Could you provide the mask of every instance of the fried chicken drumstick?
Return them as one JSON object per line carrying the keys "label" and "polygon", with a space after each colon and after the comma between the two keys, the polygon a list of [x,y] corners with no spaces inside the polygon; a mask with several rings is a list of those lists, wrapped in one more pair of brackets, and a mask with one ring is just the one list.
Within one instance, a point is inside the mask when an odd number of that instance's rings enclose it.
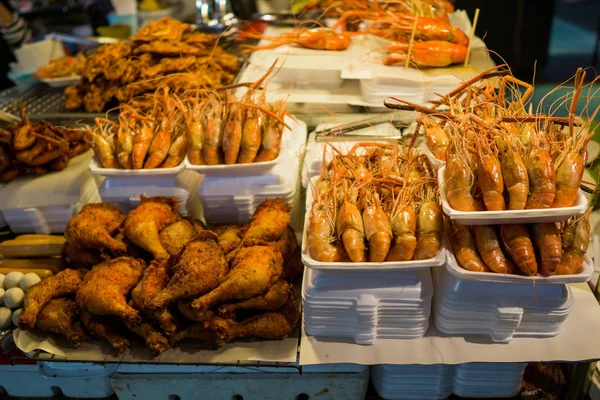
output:
{"label": "fried chicken drumstick", "polygon": [[110,321],[102,317],[95,316],[89,312],[83,311],[80,314],[81,322],[85,329],[95,337],[104,339],[110,343],[110,344],[116,351],[117,356],[122,354],[129,348],[129,341],[118,333],[113,327]]}
{"label": "fried chicken drumstick", "polygon": [[280,309],[288,300],[291,295],[293,289],[292,285],[283,280],[280,280],[270,287],[266,293],[248,299],[237,303],[224,304],[218,307],[218,313],[221,317],[234,319],[238,310],[261,310],[270,311]]}
{"label": "fried chicken drumstick", "polygon": [[116,254],[123,253],[127,250],[126,245],[113,237],[121,227],[125,219],[125,215],[120,209],[113,205],[108,203],[101,203],[97,204],[87,204],[81,210],[81,212],[72,218],[67,225],[65,231],[65,236],[69,244],[77,248],[86,248],[102,250],[107,249]]}
{"label": "fried chicken drumstick", "polygon": [[200,310],[207,310],[216,305],[235,300],[247,299],[264,293],[276,282],[281,278],[283,270],[283,260],[280,253],[275,246],[263,245],[259,246],[246,247],[239,250],[229,273],[215,289],[203,296],[193,301],[192,306]]}
{"label": "fried chicken drumstick", "polygon": [[169,254],[162,245],[159,236],[160,231],[181,219],[177,209],[177,201],[175,198],[157,197],[148,198],[141,195],[141,201],[138,207],[131,211],[125,220],[124,228],[127,238],[137,245],[150,252],[158,260],[163,260],[168,258]]}
{"label": "fried chicken drumstick", "polygon": [[19,319],[18,324],[20,329],[25,330],[31,329],[35,326],[38,313],[50,300],[67,296],[75,295],[81,285],[86,271],[66,269],[42,281],[29,289],[26,293],[24,299],[24,311]]}
{"label": "fried chicken drumstick", "polygon": [[164,290],[157,294],[147,307],[155,313],[159,313],[179,299],[190,299],[203,295],[216,287],[227,272],[227,264],[222,249],[218,244],[216,235],[209,231],[202,231],[191,241],[187,244],[178,257],[174,257],[169,260],[169,267],[173,275]]}
{"label": "fried chicken drumstick", "polygon": [[85,335],[78,321],[79,308],[77,304],[74,300],[66,298],[52,299],[42,308],[37,317],[35,326],[41,331],[45,333],[61,335],[67,338],[74,348],[80,347],[84,339]]}
{"label": "fried chicken drumstick", "polygon": [[121,257],[96,265],[85,277],[76,295],[77,302],[81,308],[95,315],[106,316],[115,316],[135,324],[140,321],[140,316],[138,311],[128,305],[125,298],[141,279],[145,266],[145,262],[129,257]]}

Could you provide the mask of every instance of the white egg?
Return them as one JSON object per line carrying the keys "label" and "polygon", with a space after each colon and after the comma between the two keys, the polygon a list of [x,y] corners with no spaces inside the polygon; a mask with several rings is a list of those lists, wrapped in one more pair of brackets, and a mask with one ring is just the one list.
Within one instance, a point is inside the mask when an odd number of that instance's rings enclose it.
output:
{"label": "white egg", "polygon": [[28,289],[36,284],[41,281],[40,277],[36,274],[32,272],[26,274],[21,278],[19,282],[19,286],[23,291],[27,291]]}
{"label": "white egg", "polygon": [[20,279],[22,278],[24,274],[22,272],[14,271],[7,274],[4,280],[4,285],[6,290],[11,288],[18,287]]}
{"label": "white egg", "polygon": [[18,326],[18,321],[20,317],[24,310],[23,308],[18,308],[20,309],[15,310],[12,315],[12,322],[14,326]]}
{"label": "white egg", "polygon": [[2,288],[0,288],[0,305],[3,305],[4,299],[5,290]]}
{"label": "white egg", "polygon": [[5,293],[4,298],[4,302],[5,306],[12,309],[21,307],[23,304],[24,294],[23,290],[17,287],[9,288]]}
{"label": "white egg", "polygon": [[0,329],[5,329],[10,327],[12,322],[12,312],[9,308],[5,307],[1,307],[0,310]]}
{"label": "white egg", "polygon": [[4,285],[5,275],[0,273],[0,288],[3,289],[4,289]]}

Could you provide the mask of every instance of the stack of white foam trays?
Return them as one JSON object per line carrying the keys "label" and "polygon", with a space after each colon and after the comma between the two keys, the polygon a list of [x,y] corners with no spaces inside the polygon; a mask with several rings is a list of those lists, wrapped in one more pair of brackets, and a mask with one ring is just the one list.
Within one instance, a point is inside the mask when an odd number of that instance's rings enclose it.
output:
{"label": "stack of white foam trays", "polygon": [[94,158],[90,164],[90,169],[96,178],[97,187],[102,201],[114,204],[127,213],[139,204],[141,196],[152,197],[157,196],[176,197],[179,213],[183,216],[191,215],[193,197],[200,180],[197,174],[186,172],[184,162],[177,166],[172,168],[142,169],[137,170],[129,169],[114,169],[102,168]]}
{"label": "stack of white foam trays", "polygon": [[[432,266],[441,266],[445,261],[445,251],[443,247],[436,258],[431,260],[401,262],[365,263],[339,262],[319,262],[310,257],[306,247],[306,236],[309,225],[309,215],[312,203],[311,182],[315,181],[324,165],[330,161],[330,151],[323,152],[329,145],[346,154],[358,141],[324,142],[315,142],[315,134],[311,133],[307,147],[303,183],[307,188],[306,209],[302,255],[303,264],[307,267],[304,273],[302,297],[303,301],[304,331],[309,335],[320,337],[332,337],[352,339],[356,344],[373,345],[379,339],[413,339],[423,337],[428,330],[433,292],[432,280],[430,270]],[[400,133],[388,124],[381,124],[356,132],[358,134],[375,138],[396,137]],[[318,126],[317,131],[326,127]]]}
{"label": "stack of white foam trays", "polygon": [[[573,299],[567,284],[588,281],[594,272],[594,268],[591,258],[586,256],[582,267],[578,274],[545,277],[487,272],[470,272],[460,267],[452,253],[448,250],[446,266],[433,274],[435,291],[434,316],[435,325],[440,332],[451,335],[481,335],[489,337],[493,342],[509,342],[515,337],[552,337],[559,334],[572,308]],[[570,207],[536,210],[464,212],[453,209],[448,202],[445,191],[445,167],[442,162],[438,171],[438,179],[443,212],[452,220],[465,225],[525,224],[564,221],[573,216],[584,214],[589,206],[585,194],[580,190],[575,206]]]}
{"label": "stack of white foam trays", "polygon": [[186,168],[203,175],[204,179],[198,189],[199,198],[202,204],[206,222],[218,224],[231,223],[246,223],[250,218],[258,205],[268,198],[283,198],[289,204],[293,206],[292,214],[301,208],[301,204],[297,204],[299,197],[299,183],[300,167],[307,134],[306,123],[286,116],[286,122],[292,129],[284,129],[280,152],[274,161],[245,164],[219,165],[210,166],[202,165],[192,165],[186,158]]}
{"label": "stack of white foam trays", "polygon": [[512,397],[519,392],[526,363],[469,363],[468,364],[448,365],[441,364],[427,365],[390,365],[384,364],[371,367],[371,380],[378,394],[387,400],[406,399],[416,400],[443,399],[449,396],[453,393],[461,397],[478,397],[493,398]]}
{"label": "stack of white foam trays", "polygon": [[17,233],[33,233],[40,234],[63,233],[67,224],[73,215],[77,214],[83,205],[100,201],[94,181],[88,173],[82,176],[81,196],[80,201],[74,204],[60,204],[48,206],[29,208],[16,208],[3,210],[1,214],[3,218],[9,226],[12,232]]}

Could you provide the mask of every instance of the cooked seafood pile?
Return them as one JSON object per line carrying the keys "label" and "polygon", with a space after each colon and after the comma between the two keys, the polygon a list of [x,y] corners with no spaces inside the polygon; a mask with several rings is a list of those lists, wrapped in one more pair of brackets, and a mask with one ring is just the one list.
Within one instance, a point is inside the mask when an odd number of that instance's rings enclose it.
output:
{"label": "cooked seafood pile", "polygon": [[295,235],[290,225],[290,207],[281,199],[268,200],[259,206],[248,226],[217,226],[213,231],[204,229],[196,220],[182,219],[177,212],[175,198],[143,198],[139,206],[126,215],[113,205],[105,203],[86,205],[69,223],[65,232],[67,242],[65,253],[74,269],[67,269],[32,286],[25,295],[24,311],[19,320],[19,328],[26,330],[35,328],[42,332],[65,336],[77,349],[88,334],[108,341],[119,355],[130,347],[127,331],[141,337],[155,356],[183,340],[195,339],[221,346],[237,338],[252,338],[270,340],[283,339],[291,333],[299,320],[299,309],[290,281],[303,271]]}
{"label": "cooked seafood pile", "polygon": [[36,77],[40,79],[57,78],[73,76],[76,76],[81,74],[85,66],[86,58],[83,53],[78,53],[76,57],[68,56],[59,58],[51,61],[47,64],[39,68],[36,72]]}
{"label": "cooked seafood pile", "polygon": [[430,259],[437,256],[443,232],[442,212],[438,202],[437,181],[426,157],[401,144],[371,143],[358,143],[346,154],[335,154],[313,187],[314,202],[310,211],[307,244],[309,255],[317,261],[332,262],[349,260],[353,262],[374,262],[420,260]]}
{"label": "cooked seafood pile", "polygon": [[[566,207],[572,206],[576,203],[587,157],[587,144],[592,135],[589,130],[589,123],[584,123],[574,115],[586,73],[580,69],[576,74],[574,91],[561,101],[559,107],[570,102],[570,118],[560,118],[539,112],[534,114],[526,109],[526,102],[533,93],[533,87],[509,75],[509,71],[500,66],[487,71],[472,79],[442,98],[437,104],[429,108],[417,105],[395,98],[386,100],[386,106],[395,109],[414,110],[421,113],[418,124],[422,126],[428,147],[437,158],[446,161],[445,179],[446,195],[451,208],[461,211],[486,211],[536,209]],[[449,106],[449,111],[438,111],[438,105]],[[526,87],[522,96],[518,87]],[[599,111],[595,110],[590,120]]]}
{"label": "cooked seafood pile", "polygon": [[159,88],[151,98],[152,104],[148,112],[142,114],[129,104],[120,106],[118,122],[103,118],[96,118],[96,129],[88,129],[100,164],[105,168],[146,169],[175,167],[181,163],[187,154],[190,162],[195,165],[208,165],[262,162],[274,160],[279,154],[284,127],[288,127],[284,121],[287,111],[284,98],[269,104],[265,97],[268,79],[274,70],[275,64],[262,78],[250,85],[246,93],[240,99],[228,94],[223,100],[216,91],[190,92],[178,95],[166,87]]}
{"label": "cooked seafood pile", "polygon": [[31,174],[41,175],[53,171],[59,171],[64,169],[68,166],[70,159],[87,150],[91,147],[85,136],[85,131],[81,129],[73,129],[56,126],[46,121],[31,123],[25,113],[24,105],[20,105],[21,122],[9,126],[5,129],[0,129],[0,182],[7,182],[19,176]]}
{"label": "cooked seafood pile", "polygon": [[[358,1],[342,2],[334,0],[321,4],[324,9],[322,17],[336,16],[337,20],[331,29],[322,28],[314,29],[300,27],[279,36],[268,36],[253,32],[245,33],[239,37],[245,39],[250,38],[264,40],[270,43],[257,46],[245,46],[244,52],[249,53],[260,50],[271,49],[285,45],[294,45],[317,50],[344,50],[350,45],[352,38],[358,35],[370,34],[390,40],[390,45],[379,48],[377,52],[381,54],[380,61],[386,65],[405,65],[407,58],[410,66],[421,68],[436,67],[446,67],[450,65],[465,62],[468,53],[469,39],[464,32],[450,23],[448,14],[455,10],[449,1],[427,1],[403,0],[383,3]],[[327,26],[324,20],[321,26]]]}
{"label": "cooked seafood pile", "polygon": [[129,43],[121,42],[102,46],[87,59],[79,84],[65,88],[66,110],[77,110],[83,108],[88,112],[101,112],[115,100],[119,103],[125,103],[134,97],[153,92],[160,86],[167,86],[172,90],[179,93],[189,90],[214,88],[231,83],[240,67],[236,56],[228,53],[217,45],[217,36],[194,31],[190,25],[166,17],[145,26],[129,39]]}
{"label": "cooked seafood pile", "polygon": [[481,225],[468,227],[455,222],[449,222],[447,232],[453,252],[459,265],[464,269],[475,272],[492,272],[508,274],[519,273],[529,276],[540,274],[545,276],[575,274],[581,270],[589,242],[590,224],[589,219],[590,209],[586,215],[574,217],[562,224],[550,223],[541,223],[525,225],[513,224],[494,226]]}

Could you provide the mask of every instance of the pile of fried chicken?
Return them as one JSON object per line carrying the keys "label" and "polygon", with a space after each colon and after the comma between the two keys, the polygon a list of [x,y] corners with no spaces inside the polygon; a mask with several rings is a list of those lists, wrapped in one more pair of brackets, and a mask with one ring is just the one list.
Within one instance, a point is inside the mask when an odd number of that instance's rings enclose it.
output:
{"label": "pile of fried chicken", "polygon": [[167,86],[173,91],[177,93],[198,89],[211,89],[232,83],[239,69],[238,57],[227,52],[217,45],[217,36],[196,31],[189,25],[173,19],[166,17],[146,25],[126,42],[121,42],[100,46],[96,52],[87,58],[80,82],[65,89],[66,102],[65,106],[66,110],[78,110],[83,108],[88,112],[102,112],[113,102],[125,103],[134,97],[153,92],[160,86]]}
{"label": "pile of fried chicken", "polygon": [[40,282],[25,292],[24,311],[19,320],[19,327],[24,330],[32,329],[66,337],[77,349],[88,335],[107,340],[119,355],[129,348],[128,331],[144,339],[155,357],[180,341],[194,338],[220,347],[236,338],[275,340],[286,338],[296,326],[299,318],[299,308],[290,282],[303,271],[295,234],[290,225],[290,206],[281,199],[269,199],[259,206],[250,222],[244,226],[227,225],[208,230],[196,221],[179,217],[175,198],[156,197],[150,198],[142,197],[140,205],[126,215],[114,205],[106,203],[88,204],[69,223],[65,232],[67,243],[65,251],[72,267]]}
{"label": "pile of fried chicken", "polygon": [[71,158],[90,149],[91,145],[87,139],[84,130],[60,127],[43,120],[35,123],[30,122],[25,112],[24,105],[20,104],[21,121],[0,130],[0,182],[10,181],[19,176],[30,174],[40,175],[49,172],[62,170],[67,167]]}

